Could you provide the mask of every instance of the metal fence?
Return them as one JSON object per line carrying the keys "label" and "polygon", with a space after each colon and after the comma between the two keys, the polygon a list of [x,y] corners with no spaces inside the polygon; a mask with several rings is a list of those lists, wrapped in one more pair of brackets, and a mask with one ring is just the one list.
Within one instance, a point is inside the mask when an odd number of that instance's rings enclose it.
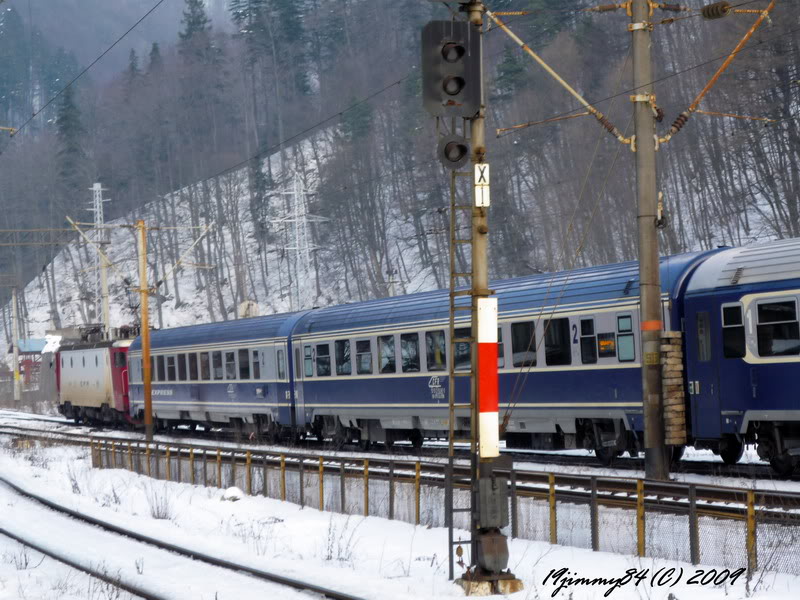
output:
{"label": "metal fence", "polygon": [[[759,569],[800,575],[800,494],[750,490],[707,485],[510,470],[510,525],[507,532],[511,537],[615,553],[737,568]],[[430,527],[446,527],[445,492],[449,477],[445,462],[323,456],[196,447],[104,441],[91,443],[92,466],[99,468],[121,468],[159,479],[222,488],[236,486],[250,495],[260,495],[326,511],[387,518]],[[468,507],[467,466],[452,476],[455,507]],[[455,527],[468,531],[468,513],[460,512],[453,515]]]}

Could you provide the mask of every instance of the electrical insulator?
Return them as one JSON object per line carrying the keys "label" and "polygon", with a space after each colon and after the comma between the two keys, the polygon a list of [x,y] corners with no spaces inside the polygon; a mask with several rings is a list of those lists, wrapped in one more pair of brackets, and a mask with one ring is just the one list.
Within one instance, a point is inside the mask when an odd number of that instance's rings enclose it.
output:
{"label": "electrical insulator", "polygon": [[705,19],[710,20],[722,18],[728,15],[732,10],[729,2],[725,1],[716,2],[703,7],[701,10],[701,14]]}

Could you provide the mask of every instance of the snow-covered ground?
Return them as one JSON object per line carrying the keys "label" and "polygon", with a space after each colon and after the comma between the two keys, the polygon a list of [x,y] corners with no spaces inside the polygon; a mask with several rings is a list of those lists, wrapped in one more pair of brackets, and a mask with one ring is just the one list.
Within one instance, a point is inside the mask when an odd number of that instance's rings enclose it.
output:
{"label": "snow-covered ground", "polygon": [[[0,600],[20,600],[25,599],[48,600],[136,600],[130,594],[120,591],[112,585],[91,577],[84,573],[67,566],[0,534]],[[5,507],[4,515],[0,520],[5,520]]]}
{"label": "snow-covered ground", "polygon": [[[19,485],[70,507],[125,527],[249,565],[376,599],[460,597],[463,592],[447,580],[447,535],[445,529],[414,526],[404,522],[329,513],[261,497],[245,497],[236,502],[221,501],[221,490],[152,480],[124,470],[92,470],[85,450],[72,448],[17,450],[5,443],[0,450],[0,473]],[[568,568],[572,576],[615,578],[624,576],[630,570],[648,573],[638,587],[631,581],[607,596],[614,598],[688,599],[703,596],[704,600],[748,598],[774,599],[795,598],[800,577],[759,571],[720,586],[686,585],[695,568],[684,562],[645,559],[516,539],[511,541],[511,568],[526,586],[515,598],[602,598],[611,585],[594,586],[571,585],[557,592],[563,577],[555,583],[552,573]],[[90,560],[105,561],[111,569],[136,574],[140,554],[132,555],[125,545],[79,543],[65,530],[55,531],[39,513],[6,490],[0,494],[0,526],[38,533],[42,540]],[[204,588],[203,595],[191,594],[189,588],[209,579],[209,566],[198,564],[192,574],[178,577],[159,573],[159,565],[145,557],[144,573],[166,578],[177,598],[215,598],[212,589],[220,591],[217,598],[265,598],[264,591],[253,583],[252,587],[237,587],[230,575]],[[672,588],[652,586],[651,576],[668,568],[683,569],[683,580]],[[50,581],[43,580],[37,593],[31,583],[29,598],[45,598]],[[267,596],[274,598],[292,597],[288,593]],[[562,519],[560,527],[570,527]]]}

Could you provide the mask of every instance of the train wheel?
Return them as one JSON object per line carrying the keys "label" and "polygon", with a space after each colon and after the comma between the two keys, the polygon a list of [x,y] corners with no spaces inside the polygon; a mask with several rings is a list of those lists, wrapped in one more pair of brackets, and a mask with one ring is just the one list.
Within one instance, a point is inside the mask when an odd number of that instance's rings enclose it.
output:
{"label": "train wheel", "polygon": [[782,454],[774,457],[770,459],[770,465],[777,475],[781,477],[787,477],[791,476],[797,464],[795,457],[792,456],[785,452]]}
{"label": "train wheel", "polygon": [[595,448],[594,451],[597,459],[602,465],[607,467],[613,464],[614,459],[620,456],[621,452],[613,448],[607,448],[604,447],[600,448]]}
{"label": "train wheel", "polygon": [[735,465],[742,458],[744,451],[744,444],[734,438],[735,439],[727,439],[723,441],[720,447],[720,456],[726,465]]}

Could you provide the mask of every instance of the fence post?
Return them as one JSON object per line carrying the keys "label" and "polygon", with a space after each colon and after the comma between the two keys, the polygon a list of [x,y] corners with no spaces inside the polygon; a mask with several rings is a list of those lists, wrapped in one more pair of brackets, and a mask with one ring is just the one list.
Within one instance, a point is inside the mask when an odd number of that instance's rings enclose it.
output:
{"label": "fence post", "polygon": [[394,461],[392,460],[389,467],[389,513],[388,518],[393,521],[394,518],[395,491],[394,486]]}
{"label": "fence post", "polygon": [[166,480],[171,482],[171,453],[170,448],[168,445],[166,448],[165,462],[165,466]]}
{"label": "fence post", "polygon": [[305,458],[301,457],[298,462],[299,488],[299,501],[301,508],[304,507],[304,459]]}
{"label": "fence post", "polygon": [[155,463],[155,478],[160,480],[160,471],[161,473],[160,464],[160,454],[159,445],[155,443],[154,447]]}
{"label": "fence post", "polygon": [[421,472],[421,463],[417,460],[415,470],[415,524],[418,525],[420,524],[421,510],[420,504]]}
{"label": "fence post", "polygon": [[112,441],[111,444],[112,454],[111,452],[112,460],[112,468],[116,469],[117,467],[116,442]]}
{"label": "fence post", "polygon": [[190,481],[193,486],[196,482],[196,478],[194,464],[194,448],[190,448],[189,456],[190,474]]}
{"label": "fence post", "polygon": [[748,570],[753,571],[758,570],[757,557],[756,532],[755,490],[748,490],[747,495],[747,538],[746,542],[748,562]]}
{"label": "fence post", "polygon": [[231,473],[228,487],[235,487],[237,482],[236,481],[236,452],[232,450],[231,453],[231,466],[230,473]]}
{"label": "fence post", "polygon": [[216,464],[217,470],[216,481],[217,487],[221,489],[222,485],[222,469],[221,454],[221,450],[218,448],[216,452]]}
{"label": "fence post", "polygon": [[590,518],[591,538],[593,552],[594,551],[599,551],[599,541],[598,518],[597,489],[597,478],[592,475],[591,480]]}
{"label": "fence post", "polygon": [[322,511],[324,510],[324,472],[323,457],[319,455],[319,510]]}
{"label": "fence post", "polygon": [[340,460],[340,505],[342,514],[346,514],[346,475],[345,464],[344,460]]}
{"label": "fence post", "polygon": [[637,512],[636,516],[637,524],[637,553],[639,557],[644,557],[646,553],[645,517],[644,492],[644,481],[640,479],[637,479]]}
{"label": "fence post", "polygon": [[268,497],[268,474],[267,457],[265,453],[262,457],[262,494],[264,497]]}
{"label": "fence post", "polygon": [[133,460],[131,443],[129,441],[127,444],[128,466],[128,471],[133,471]]}
{"label": "fence post", "polygon": [[207,457],[207,450],[203,448],[203,483],[204,487],[208,487],[208,477],[207,462],[208,464]]}
{"label": "fence post", "polygon": [[518,501],[517,492],[516,473],[513,465],[510,471],[511,503],[511,538],[518,538]]}
{"label": "fence post", "polygon": [[285,455],[281,453],[280,458],[280,476],[281,496],[281,500],[284,501],[286,500],[286,480],[285,459]]}
{"label": "fence post", "polygon": [[246,486],[248,495],[252,495],[252,457],[251,452],[249,449],[246,453]]}
{"label": "fence post", "polygon": [[177,447],[176,463],[176,467],[177,475],[176,479],[177,483],[182,483],[182,449]]}
{"label": "fence post", "polygon": [[551,472],[548,476],[549,484],[549,495],[550,531],[550,543],[554,545],[557,544],[557,519],[556,502],[555,479],[555,474]]}
{"label": "fence post", "polygon": [[363,477],[364,495],[364,515],[365,517],[369,516],[369,459],[364,459],[363,463],[364,473]]}
{"label": "fence post", "polygon": [[151,452],[149,444],[150,443],[146,444],[146,454],[147,472],[147,476],[151,478]]}
{"label": "fence post", "polygon": [[700,563],[699,528],[696,499],[696,486],[693,484],[689,486],[689,531],[690,551],[691,561],[694,566]]}

